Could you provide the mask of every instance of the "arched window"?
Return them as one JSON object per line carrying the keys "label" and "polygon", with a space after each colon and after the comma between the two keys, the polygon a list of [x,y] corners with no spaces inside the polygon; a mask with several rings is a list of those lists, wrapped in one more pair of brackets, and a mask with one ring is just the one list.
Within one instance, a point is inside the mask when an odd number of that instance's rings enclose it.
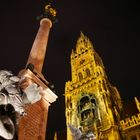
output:
{"label": "arched window", "polygon": [[106,92],[107,90],[106,85],[104,79],[103,81],[103,87]]}
{"label": "arched window", "polygon": [[94,98],[92,98],[91,101],[91,103],[95,105],[96,107],[96,102]]}
{"label": "arched window", "polygon": [[80,104],[84,104],[89,102],[90,101],[88,96],[85,96],[81,98],[80,103]]}
{"label": "arched window", "polygon": [[72,101],[70,96],[70,108],[72,108]]}
{"label": "arched window", "polygon": [[87,67],[86,72],[87,76],[90,76],[91,74],[89,69]]}
{"label": "arched window", "polygon": [[78,115],[80,118],[80,124],[82,125],[86,125],[88,121],[89,124],[90,122],[90,126],[98,116],[97,111],[97,106],[96,99],[91,95],[86,95],[82,97],[79,102],[78,106],[77,110],[78,108]]}
{"label": "arched window", "polygon": [[78,75],[80,82],[83,78],[83,76],[81,72],[79,73],[78,74]]}
{"label": "arched window", "polygon": [[67,98],[66,105],[67,109],[69,106],[69,98]]}
{"label": "arched window", "polygon": [[96,76],[99,76],[99,72],[95,73],[98,75]]}

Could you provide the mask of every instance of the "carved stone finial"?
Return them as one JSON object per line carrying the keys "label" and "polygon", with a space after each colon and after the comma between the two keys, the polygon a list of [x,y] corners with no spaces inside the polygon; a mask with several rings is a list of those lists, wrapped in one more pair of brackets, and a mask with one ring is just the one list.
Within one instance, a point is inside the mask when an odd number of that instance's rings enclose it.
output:
{"label": "carved stone finial", "polygon": [[138,97],[134,97],[137,108],[140,113],[140,103],[138,99],[136,98]]}
{"label": "carved stone finial", "polygon": [[82,31],[80,31],[80,37],[84,37],[84,35]]}

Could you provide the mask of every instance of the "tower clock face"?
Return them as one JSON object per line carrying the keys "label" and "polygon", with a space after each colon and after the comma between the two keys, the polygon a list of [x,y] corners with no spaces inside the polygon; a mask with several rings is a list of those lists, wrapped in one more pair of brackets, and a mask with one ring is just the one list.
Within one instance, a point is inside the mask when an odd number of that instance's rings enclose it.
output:
{"label": "tower clock face", "polygon": [[78,116],[80,121],[80,125],[83,126],[91,126],[96,119],[97,117],[97,106],[96,99],[91,95],[87,94],[83,94],[83,97],[82,95],[78,102],[78,110],[77,108],[78,112]]}

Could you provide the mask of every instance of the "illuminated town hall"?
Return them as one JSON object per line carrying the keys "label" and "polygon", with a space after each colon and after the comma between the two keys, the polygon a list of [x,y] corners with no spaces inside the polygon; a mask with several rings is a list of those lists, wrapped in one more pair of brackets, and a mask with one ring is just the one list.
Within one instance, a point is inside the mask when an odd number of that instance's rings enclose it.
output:
{"label": "illuminated town hall", "polygon": [[[76,46],[76,51],[72,50],[71,57],[71,74],[72,78],[71,81],[66,82],[65,89],[65,111],[67,130],[67,140],[73,140],[75,136],[75,138],[83,140],[89,139],[104,140],[140,140],[140,104],[137,98],[135,98],[135,105],[137,108],[137,113],[130,116],[125,117],[123,106],[120,95],[116,87],[112,86],[107,77],[104,66],[102,60],[98,54],[95,50],[90,40],[82,33],[78,39]],[[90,138],[91,133],[92,137]],[[78,133],[80,134],[75,134]]]}

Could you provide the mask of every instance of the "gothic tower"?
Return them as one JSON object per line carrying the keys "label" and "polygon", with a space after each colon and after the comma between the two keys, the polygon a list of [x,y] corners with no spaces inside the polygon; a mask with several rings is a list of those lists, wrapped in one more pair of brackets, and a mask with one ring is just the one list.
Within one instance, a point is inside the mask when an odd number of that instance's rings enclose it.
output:
{"label": "gothic tower", "polygon": [[73,140],[73,137],[69,125],[82,132],[82,137],[86,137],[90,131],[95,135],[97,140],[120,140],[119,127],[117,123],[119,124],[120,120],[120,116],[122,109],[122,105],[120,96],[118,91],[116,87],[112,86],[108,80],[102,60],[99,56],[94,49],[92,44],[88,38],[81,33],[76,45],[76,51],[72,50],[71,57],[71,73],[72,77],[71,81],[66,82],[65,89],[65,105],[66,110],[65,110],[67,130],[67,140]]}

